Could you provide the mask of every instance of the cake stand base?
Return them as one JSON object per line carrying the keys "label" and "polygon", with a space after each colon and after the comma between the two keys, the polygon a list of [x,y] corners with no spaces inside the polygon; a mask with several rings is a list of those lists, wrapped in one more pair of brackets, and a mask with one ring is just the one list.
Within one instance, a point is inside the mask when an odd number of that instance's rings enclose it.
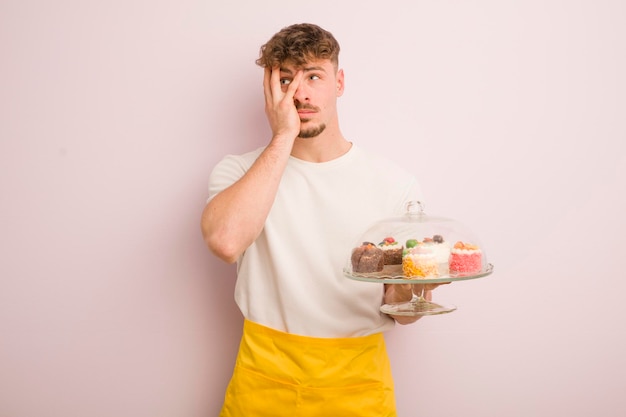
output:
{"label": "cake stand base", "polygon": [[385,304],[381,306],[380,311],[386,314],[400,316],[418,316],[433,315],[449,313],[456,310],[456,306],[445,306],[429,301],[422,297],[414,296],[413,300],[407,302],[401,303]]}

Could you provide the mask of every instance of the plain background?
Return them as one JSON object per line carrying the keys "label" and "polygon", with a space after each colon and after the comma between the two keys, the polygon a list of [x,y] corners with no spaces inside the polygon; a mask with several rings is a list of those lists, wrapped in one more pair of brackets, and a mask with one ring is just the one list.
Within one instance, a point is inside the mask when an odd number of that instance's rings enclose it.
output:
{"label": "plain background", "polygon": [[533,0],[302,2],[276,1],[140,0],[88,1],[1,0],[0,5],[0,417],[216,417],[233,366],[242,320],[233,302],[234,266],[221,263],[205,249],[198,226],[211,168],[224,154],[242,152],[265,144],[270,134],[263,114],[262,72],[254,63],[260,45],[282,27],[299,22],[316,22],[334,33],[343,47],[340,62],[346,73],[346,91],[339,104],[343,133],[356,144],[381,152],[411,169],[423,184],[427,214],[453,217],[479,234],[496,271],[489,277],[437,288],[434,299],[459,306],[452,314],[428,317],[411,326],[398,327],[386,336],[396,379],[399,416],[521,416],[622,416],[626,407],[625,277],[626,105],[626,3],[620,0]]}

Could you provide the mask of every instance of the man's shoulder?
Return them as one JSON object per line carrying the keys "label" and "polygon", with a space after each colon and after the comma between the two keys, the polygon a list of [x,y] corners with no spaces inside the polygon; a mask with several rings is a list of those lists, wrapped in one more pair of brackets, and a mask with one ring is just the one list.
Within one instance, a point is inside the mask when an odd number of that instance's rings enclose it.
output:
{"label": "man's shoulder", "polygon": [[242,153],[238,154],[227,154],[217,163],[216,168],[220,167],[237,165],[247,170],[254,162],[259,156],[265,148],[265,145],[256,149]]}
{"label": "man's shoulder", "polygon": [[261,153],[262,153],[266,146],[262,146],[252,150],[243,153],[235,154],[229,154],[225,155],[223,159],[227,159],[229,158],[236,159],[244,161],[252,160],[252,161],[256,160]]}

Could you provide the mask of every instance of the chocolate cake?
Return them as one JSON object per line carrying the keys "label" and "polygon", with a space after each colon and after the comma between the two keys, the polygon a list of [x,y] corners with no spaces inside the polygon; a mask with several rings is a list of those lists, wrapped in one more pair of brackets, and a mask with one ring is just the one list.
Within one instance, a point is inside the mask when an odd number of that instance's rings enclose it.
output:
{"label": "chocolate cake", "polygon": [[352,253],[351,259],[353,270],[353,272],[360,273],[364,273],[379,272],[383,270],[384,264],[384,255],[383,250],[378,247],[374,244],[370,242],[363,242],[363,244],[355,248]]}

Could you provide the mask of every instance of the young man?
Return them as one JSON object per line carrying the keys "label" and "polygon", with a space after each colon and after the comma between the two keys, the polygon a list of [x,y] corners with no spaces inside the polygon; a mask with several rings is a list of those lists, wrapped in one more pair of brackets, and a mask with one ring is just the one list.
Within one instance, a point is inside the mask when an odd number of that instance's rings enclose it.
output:
{"label": "young man", "polygon": [[266,146],[243,155],[225,157],[214,169],[209,180],[209,200],[202,215],[202,232],[209,249],[224,261],[238,264],[235,299],[245,318],[242,339],[234,372],[225,397],[221,417],[262,416],[396,416],[393,383],[383,335],[397,321],[404,324],[416,321],[413,317],[390,317],[378,311],[382,303],[409,301],[412,295],[410,286],[357,282],[344,277],[342,271],[359,236],[375,221],[404,213],[407,201],[420,199],[419,186],[414,176],[381,157],[368,153],[342,135],[338,122],[337,100],[344,92],[344,71],[338,67],[339,45],[331,33],[313,24],[296,24],[280,30],[262,47],[257,64],[264,68],[265,110],[273,135]]}

